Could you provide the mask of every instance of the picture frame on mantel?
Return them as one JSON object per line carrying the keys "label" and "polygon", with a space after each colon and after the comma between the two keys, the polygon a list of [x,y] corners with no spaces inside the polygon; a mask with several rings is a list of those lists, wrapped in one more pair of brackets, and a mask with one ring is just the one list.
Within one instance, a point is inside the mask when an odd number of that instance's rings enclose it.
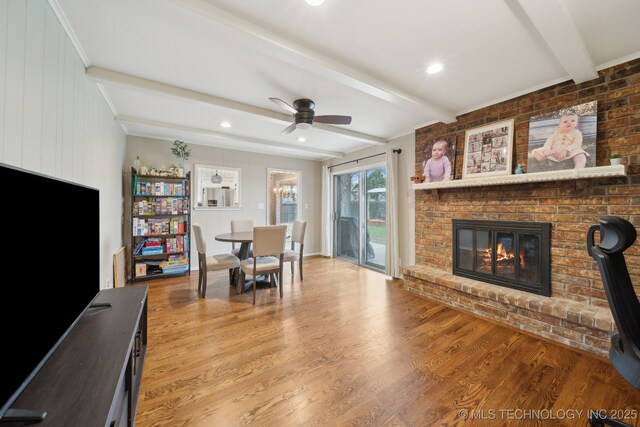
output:
{"label": "picture frame on mantel", "polygon": [[528,162],[527,169],[528,173],[543,172],[596,167],[597,101],[589,102],[531,117],[530,119],[528,149]]}
{"label": "picture frame on mantel", "polygon": [[509,119],[470,129],[465,132],[464,149],[464,158],[462,175],[462,179],[473,179],[483,177],[506,175],[510,175],[512,168],[512,158],[514,127],[514,119]]}

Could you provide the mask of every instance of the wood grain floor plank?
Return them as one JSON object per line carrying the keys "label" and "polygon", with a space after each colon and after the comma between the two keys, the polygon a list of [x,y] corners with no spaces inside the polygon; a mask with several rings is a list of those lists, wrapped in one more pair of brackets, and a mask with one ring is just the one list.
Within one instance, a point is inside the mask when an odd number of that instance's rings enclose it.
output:
{"label": "wood grain floor plank", "polygon": [[509,408],[558,410],[595,408],[606,409],[640,408],[640,392],[625,383],[608,362],[520,333],[516,330],[491,323],[402,290],[402,282],[339,260],[312,257],[305,259],[305,282],[285,274],[283,285],[284,299],[280,300],[277,289],[259,289],[255,307],[251,302],[251,293],[239,295],[229,286],[226,272],[210,273],[206,299],[197,297],[197,275],[149,282],[149,339],[136,420],[137,426],[298,426],[303,425],[404,426],[449,425],[586,425],[586,413],[581,419],[548,421],[504,419],[461,419],[459,411]]}

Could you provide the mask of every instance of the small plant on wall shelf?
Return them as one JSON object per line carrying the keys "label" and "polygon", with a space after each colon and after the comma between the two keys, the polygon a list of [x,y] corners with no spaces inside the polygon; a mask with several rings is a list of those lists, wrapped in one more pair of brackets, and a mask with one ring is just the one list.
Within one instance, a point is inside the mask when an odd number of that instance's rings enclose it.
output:
{"label": "small plant on wall shelf", "polygon": [[172,154],[176,156],[179,160],[183,169],[186,162],[189,158],[191,154],[191,150],[188,145],[184,142],[179,140],[175,140],[171,148]]}
{"label": "small plant on wall shelf", "polygon": [[611,153],[609,156],[610,164],[613,165],[617,165],[621,164],[622,157],[621,154],[615,153]]}

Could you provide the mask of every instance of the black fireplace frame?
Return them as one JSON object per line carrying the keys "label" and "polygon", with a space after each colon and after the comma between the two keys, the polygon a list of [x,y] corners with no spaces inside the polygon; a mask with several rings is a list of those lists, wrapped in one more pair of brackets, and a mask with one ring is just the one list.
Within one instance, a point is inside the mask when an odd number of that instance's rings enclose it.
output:
{"label": "black fireplace frame", "polygon": [[[510,288],[545,296],[551,296],[550,279],[550,237],[551,223],[476,220],[452,219],[452,271],[454,275],[491,283]],[[492,274],[485,273],[458,268],[457,250],[458,246],[458,229],[470,229],[482,231],[491,231],[493,254],[496,249],[497,232],[505,232],[514,233],[515,252],[518,253],[520,234],[537,235],[540,239],[540,252],[538,268],[540,272],[540,283],[536,284],[515,279],[507,278],[495,275],[495,258],[492,262]],[[519,263],[515,262],[516,278],[519,271]],[[474,247],[475,245],[475,233],[474,235]],[[474,265],[476,261],[474,257]]]}

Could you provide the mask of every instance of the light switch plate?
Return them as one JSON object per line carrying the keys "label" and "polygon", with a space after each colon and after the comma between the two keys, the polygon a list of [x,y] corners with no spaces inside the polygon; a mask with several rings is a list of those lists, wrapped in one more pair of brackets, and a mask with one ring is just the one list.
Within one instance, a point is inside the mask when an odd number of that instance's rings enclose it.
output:
{"label": "light switch plate", "polygon": [[265,204],[263,203],[258,203],[257,205],[257,209],[260,210],[264,210],[265,208]]}
{"label": "light switch plate", "polygon": [[305,203],[304,208],[307,210],[309,207],[308,203]]}

